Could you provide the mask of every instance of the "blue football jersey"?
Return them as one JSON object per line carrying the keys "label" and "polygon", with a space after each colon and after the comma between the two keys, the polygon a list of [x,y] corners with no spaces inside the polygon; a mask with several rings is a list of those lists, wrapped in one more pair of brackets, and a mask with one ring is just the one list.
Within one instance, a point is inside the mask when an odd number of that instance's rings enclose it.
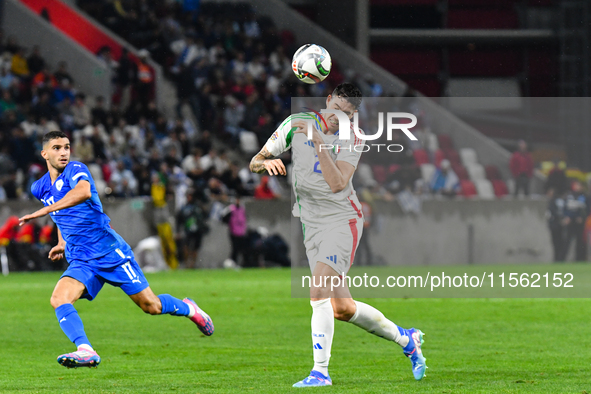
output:
{"label": "blue football jersey", "polygon": [[[104,212],[93,179],[87,166],[81,162],[71,161],[52,185],[49,172],[31,186],[32,194],[46,206],[52,205],[61,199],[81,181],[89,181],[91,188],[91,198],[75,206],[62,210],[51,212],[50,217],[57,225],[66,244],[65,254],[68,261],[79,260],[84,261],[95,260],[119,248],[126,252],[131,249],[124,240],[109,225],[110,219]],[[104,262],[107,266],[111,264]]]}

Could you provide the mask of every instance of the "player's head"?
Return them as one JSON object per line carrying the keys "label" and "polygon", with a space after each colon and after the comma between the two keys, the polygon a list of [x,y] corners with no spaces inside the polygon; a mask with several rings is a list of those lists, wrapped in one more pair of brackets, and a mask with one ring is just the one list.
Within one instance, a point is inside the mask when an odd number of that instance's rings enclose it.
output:
{"label": "player's head", "polygon": [[52,167],[61,173],[69,162],[70,156],[70,142],[66,134],[60,131],[52,131],[45,134],[42,141],[43,149],[41,152],[42,157],[47,161],[48,168]]}
{"label": "player's head", "polygon": [[[326,103],[327,109],[335,109],[340,110],[346,114],[350,120],[361,104],[362,98],[361,91],[354,85],[350,83],[342,83],[335,88],[332,93],[328,95]],[[330,114],[324,117],[328,127],[328,129],[335,133],[339,127],[337,118],[334,114]]]}

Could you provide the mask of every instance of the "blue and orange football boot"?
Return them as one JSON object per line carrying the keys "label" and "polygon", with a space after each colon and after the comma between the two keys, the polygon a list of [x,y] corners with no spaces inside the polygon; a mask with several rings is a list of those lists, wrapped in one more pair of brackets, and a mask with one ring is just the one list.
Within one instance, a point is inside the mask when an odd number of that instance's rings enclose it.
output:
{"label": "blue and orange football boot", "polygon": [[411,359],[412,366],[412,370],[414,377],[417,381],[422,379],[425,375],[426,369],[428,368],[426,365],[426,359],[423,355],[421,347],[424,341],[423,339],[424,333],[417,328],[404,329],[406,335],[409,337],[409,342],[406,347],[403,348],[404,355]]}

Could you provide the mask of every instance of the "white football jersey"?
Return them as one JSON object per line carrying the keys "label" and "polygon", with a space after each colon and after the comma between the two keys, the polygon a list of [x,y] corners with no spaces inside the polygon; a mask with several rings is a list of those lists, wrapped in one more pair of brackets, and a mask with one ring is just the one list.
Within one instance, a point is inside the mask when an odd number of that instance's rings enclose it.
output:
{"label": "white football jersey", "polygon": [[291,127],[292,120],[300,119],[309,121],[313,120],[314,127],[320,132],[325,144],[335,146],[329,152],[334,161],[345,161],[357,168],[364,142],[351,131],[350,140],[343,140],[339,138],[338,132],[333,135],[324,134],[321,130],[319,117],[313,113],[298,113],[287,118],[278,128],[268,140],[265,146],[270,153],[276,156],[292,148],[293,167],[292,174],[292,183],[296,201],[293,212],[294,216],[299,217],[304,225],[326,225],[363,217],[360,204],[352,184],[352,178],[344,190],[334,194],[323,176],[321,166],[312,141],[308,139],[305,133],[294,133],[295,127]]}

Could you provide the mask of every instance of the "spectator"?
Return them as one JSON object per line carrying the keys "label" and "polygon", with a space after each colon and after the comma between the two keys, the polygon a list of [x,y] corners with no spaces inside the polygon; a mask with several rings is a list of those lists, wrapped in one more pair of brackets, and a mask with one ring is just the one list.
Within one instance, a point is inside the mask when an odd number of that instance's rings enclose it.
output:
{"label": "spectator", "polygon": [[127,49],[123,47],[121,56],[119,59],[119,67],[118,67],[115,79],[117,100],[116,101],[123,107],[127,107],[129,104],[131,96],[131,87],[132,83],[137,77],[137,65],[131,60]]}
{"label": "spectator", "polygon": [[198,258],[198,253],[201,246],[203,236],[210,232],[206,220],[207,215],[202,206],[196,201],[193,190],[187,190],[187,202],[179,211],[177,215],[177,231],[179,235],[178,239],[182,240],[182,246],[183,254],[182,259],[185,264],[186,268],[195,268]]}
{"label": "spectator", "polygon": [[550,171],[547,178],[545,186],[545,190],[547,191],[551,189],[553,190],[553,194],[559,196],[568,190],[568,181],[565,172],[566,167],[566,163],[562,161],[558,162],[559,161],[555,162],[553,167]]}
{"label": "spectator", "polygon": [[440,164],[440,168],[436,170],[433,176],[431,183],[431,191],[435,194],[439,194],[448,197],[453,197],[458,193],[460,185],[459,183],[459,179],[455,173],[451,168],[450,162],[447,160],[442,160]]}
{"label": "spectator", "polygon": [[52,119],[56,117],[58,113],[55,107],[51,103],[51,99],[50,94],[47,90],[41,93],[41,94],[36,104],[32,107],[31,111],[33,115],[35,115],[37,122],[42,116],[48,119]]}
{"label": "spectator", "polygon": [[173,236],[172,228],[170,224],[170,217],[167,204],[167,198],[168,192],[166,174],[164,170],[160,172],[154,172],[152,176],[151,194],[154,206],[154,219],[161,242],[163,253],[168,266],[173,269],[178,268],[177,250],[177,246]]}
{"label": "spectator", "polygon": [[6,90],[18,88],[18,79],[8,70],[2,67],[0,69],[0,88],[4,90]]}
{"label": "spectator", "polygon": [[16,165],[16,168],[26,171],[28,169],[28,165],[33,162],[36,150],[31,139],[26,137],[23,129],[19,127],[15,127],[12,131],[12,138],[10,141],[10,151],[13,160]]}
{"label": "spectator", "polygon": [[546,214],[553,247],[553,261],[558,262],[563,261],[565,240],[565,196],[566,190],[559,194],[552,188],[547,190],[548,202],[548,209]]}
{"label": "spectator", "polygon": [[75,81],[67,70],[67,63],[64,61],[60,61],[58,64],[58,69],[54,74],[54,78],[59,82],[63,81],[64,79],[68,80],[68,81],[71,87]]}
{"label": "spectator", "polygon": [[201,136],[197,141],[194,146],[200,149],[201,149],[202,154],[208,154],[211,149],[213,144],[211,134],[209,130],[204,130]]}
{"label": "spectator", "polygon": [[63,130],[68,131],[73,131],[75,127],[74,120],[74,113],[72,107],[73,100],[71,100],[69,96],[65,96],[63,100],[57,106],[59,113],[59,118],[60,126]]}
{"label": "spectator", "polygon": [[44,68],[33,76],[32,84],[38,88],[43,88],[51,90],[55,89],[58,85],[57,81],[54,77],[49,71],[48,67],[44,67]]}
{"label": "spectator", "polygon": [[227,186],[229,190],[234,192],[235,195],[245,196],[249,194],[242,183],[242,180],[239,175],[240,167],[235,163],[231,163],[229,168],[222,174],[221,181]]}
{"label": "spectator", "polygon": [[561,261],[566,261],[567,255],[572,241],[575,240],[575,261],[587,261],[586,250],[586,244],[584,234],[585,221],[589,213],[589,205],[587,196],[583,192],[582,187],[580,182],[574,181],[571,187],[571,192],[568,193],[565,200],[565,214],[564,223],[566,226],[567,233]]}
{"label": "spectator", "polygon": [[96,99],[95,106],[91,111],[91,116],[92,120],[104,126],[108,125],[107,124],[107,120],[108,114],[104,106],[104,97],[100,96],[99,95]]}
{"label": "spectator", "polygon": [[533,174],[533,161],[530,154],[527,149],[527,145],[525,141],[521,140],[518,143],[518,151],[514,152],[510,160],[509,166],[515,180],[515,187],[514,196],[517,197],[522,189],[525,196],[529,196],[529,187],[530,179]]}
{"label": "spectator", "polygon": [[67,79],[63,79],[60,84],[59,87],[54,90],[54,96],[53,96],[55,104],[60,104],[64,99],[68,98],[72,103],[75,99],[74,93],[71,87],[69,82]]}
{"label": "spectator", "polygon": [[123,160],[119,160],[116,164],[115,169],[112,171],[109,183],[110,188],[111,187],[113,196],[123,198],[136,196],[137,192],[137,181],[133,174],[130,170],[125,168]]}
{"label": "spectator", "polygon": [[86,164],[91,163],[94,158],[94,148],[92,142],[88,139],[86,135],[81,135],[78,141],[75,142],[73,148],[73,154],[75,154],[76,158],[82,162]]}
{"label": "spectator", "polygon": [[11,64],[11,73],[19,77],[24,80],[28,79],[31,75],[25,54],[24,48],[20,47],[12,57]]}
{"label": "spectator", "polygon": [[153,86],[155,79],[154,72],[148,63],[149,53],[146,49],[143,49],[138,52],[139,59],[136,84],[135,83],[136,96],[144,108],[147,107],[148,103],[153,97]]}
{"label": "spectator", "polygon": [[4,114],[2,113],[9,111],[13,111],[17,109],[17,105],[13,99],[11,94],[9,90],[4,90],[2,93],[2,98],[0,101],[0,113]]}
{"label": "spectator", "polygon": [[86,103],[84,94],[79,93],[75,97],[74,105],[72,108],[74,119],[75,128],[80,129],[85,127],[91,123],[91,111]]}
{"label": "spectator", "polygon": [[277,198],[277,197],[270,187],[269,182],[269,176],[264,176],[262,177],[261,182],[255,189],[254,194],[255,199],[261,199],[268,200]]}
{"label": "spectator", "polygon": [[44,59],[40,53],[40,48],[38,45],[34,45],[32,54],[28,57],[27,61],[31,74],[35,75],[45,68],[46,64]]}
{"label": "spectator", "polygon": [[246,253],[248,249],[247,224],[247,219],[245,207],[241,203],[240,197],[237,196],[234,204],[232,204],[223,212],[223,221],[228,224],[230,238],[232,247],[230,259],[236,264],[239,264],[239,256],[241,255],[243,260],[242,264],[248,260]]}

